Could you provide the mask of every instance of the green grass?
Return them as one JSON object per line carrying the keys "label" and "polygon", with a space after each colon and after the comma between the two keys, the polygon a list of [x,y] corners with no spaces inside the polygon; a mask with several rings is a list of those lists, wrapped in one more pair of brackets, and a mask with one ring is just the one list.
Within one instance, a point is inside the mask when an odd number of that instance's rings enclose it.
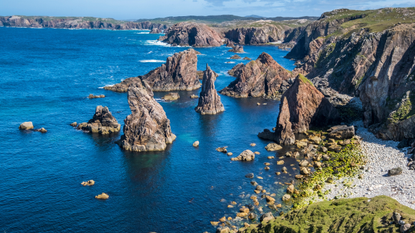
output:
{"label": "green grass", "polygon": [[[409,97],[402,103],[396,111],[391,114],[391,118],[389,119],[391,123],[396,123],[400,121],[405,120],[409,118],[415,114],[415,109],[413,106],[413,104],[415,100],[415,95],[411,93]],[[387,102],[392,102],[389,100],[387,99]]]}
{"label": "green grass", "polygon": [[294,210],[283,216],[278,217],[274,220],[272,220],[262,226],[252,225],[247,229],[241,232],[250,233],[265,233],[288,232],[294,233],[305,232],[325,232],[329,233],[362,232],[399,232],[399,226],[394,224],[389,224],[392,220],[392,215],[394,211],[398,212],[402,215],[403,219],[406,223],[412,223],[415,219],[415,210],[400,204],[398,201],[386,196],[378,196],[370,199],[366,198],[341,199],[332,201],[325,201],[312,204],[305,208],[297,210]]}
{"label": "green grass", "polygon": [[307,83],[313,86],[315,85],[308,79],[303,75],[301,74],[299,74],[298,77],[303,83]]}

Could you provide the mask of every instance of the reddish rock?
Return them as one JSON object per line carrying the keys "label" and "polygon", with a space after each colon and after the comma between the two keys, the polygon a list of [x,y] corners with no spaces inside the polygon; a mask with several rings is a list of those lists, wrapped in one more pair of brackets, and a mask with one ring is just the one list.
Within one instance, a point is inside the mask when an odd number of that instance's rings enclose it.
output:
{"label": "reddish rock", "polygon": [[206,69],[204,72],[203,79],[202,90],[200,94],[198,105],[195,109],[195,110],[203,115],[208,114],[217,114],[217,113],[225,111],[224,107],[221,101],[220,97],[216,91],[214,83],[216,79],[216,73],[212,71],[208,65],[207,64]]}
{"label": "reddish rock", "polygon": [[172,45],[177,46],[182,46],[205,47],[215,47],[223,45],[222,38],[219,33],[211,28],[204,24],[197,23],[191,22],[182,22],[174,25],[166,30],[165,31],[165,36],[160,37],[159,40]]}
{"label": "reddish rock", "polygon": [[292,77],[291,73],[280,65],[268,54],[264,52],[259,56],[257,60],[249,62],[248,64],[244,65],[239,64],[232,69],[229,73],[237,76],[237,79],[231,83],[225,88],[220,91],[220,93],[229,96],[239,98],[245,98],[250,96],[255,97],[259,97],[278,98],[290,85],[290,80]]}
{"label": "reddish rock", "polygon": [[165,113],[162,107],[153,97],[153,93],[150,86],[144,81],[140,81],[129,86],[128,93],[128,101],[132,114],[125,119],[124,134],[118,142],[119,146],[128,151],[161,151],[166,149],[167,145],[172,143],[176,137],[171,131],[170,122]]}

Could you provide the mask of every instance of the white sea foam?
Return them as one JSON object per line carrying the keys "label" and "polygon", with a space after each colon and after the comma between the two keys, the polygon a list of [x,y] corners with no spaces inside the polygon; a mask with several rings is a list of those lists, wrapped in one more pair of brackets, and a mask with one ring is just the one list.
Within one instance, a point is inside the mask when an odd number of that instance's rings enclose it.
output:
{"label": "white sea foam", "polygon": [[141,63],[163,63],[166,61],[162,60],[156,60],[152,59],[150,60],[140,60]]}
{"label": "white sea foam", "polygon": [[154,51],[150,51],[146,54],[150,54]]}
{"label": "white sea foam", "polygon": [[136,32],[138,33],[134,33],[137,34],[149,34],[149,32]]}
{"label": "white sea foam", "polygon": [[144,44],[145,45],[154,45],[159,46],[170,47],[172,46],[168,44],[157,40],[146,40]]}
{"label": "white sea foam", "polygon": [[231,61],[229,62],[224,62],[228,64],[232,64],[236,63]]}
{"label": "white sea foam", "polygon": [[104,89],[104,87],[111,87],[115,85],[116,84],[108,84],[110,85],[106,85],[102,87],[98,87],[98,89]]}

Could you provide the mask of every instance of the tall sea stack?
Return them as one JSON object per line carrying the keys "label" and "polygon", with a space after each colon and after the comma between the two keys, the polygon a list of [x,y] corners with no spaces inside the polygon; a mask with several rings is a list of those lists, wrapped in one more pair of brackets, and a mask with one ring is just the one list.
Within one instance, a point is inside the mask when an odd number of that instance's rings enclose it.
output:
{"label": "tall sea stack", "polygon": [[221,101],[220,97],[216,91],[214,83],[216,79],[216,75],[214,71],[212,71],[210,67],[206,64],[206,69],[203,74],[203,79],[202,90],[200,94],[198,105],[195,109],[195,111],[200,113],[203,115],[207,114],[211,115],[219,113],[225,111],[224,107]]}

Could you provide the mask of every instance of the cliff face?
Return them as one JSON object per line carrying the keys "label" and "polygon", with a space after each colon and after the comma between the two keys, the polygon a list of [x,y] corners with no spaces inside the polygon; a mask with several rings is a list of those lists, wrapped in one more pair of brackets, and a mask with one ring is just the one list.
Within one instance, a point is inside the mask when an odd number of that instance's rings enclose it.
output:
{"label": "cliff face", "polygon": [[259,97],[278,98],[290,86],[292,75],[288,70],[286,70],[281,66],[267,53],[262,53],[256,61],[252,61],[245,65],[240,64],[235,67],[229,72],[237,77],[236,81],[231,82],[228,86],[220,91],[221,94],[238,98],[245,98],[250,96],[255,97]]}
{"label": "cliff face", "polygon": [[172,45],[177,46],[209,47],[215,47],[220,46],[223,44],[221,35],[217,32],[211,28],[204,24],[189,22],[183,22],[174,25],[166,30],[165,31],[165,36],[160,37],[159,40]]}
{"label": "cliff face", "polygon": [[190,49],[179,53],[176,53],[172,56],[167,58],[166,63],[143,76],[134,77],[126,79],[120,83],[110,86],[103,87],[104,89],[119,92],[127,92],[129,86],[134,83],[138,82],[141,80],[145,80],[147,84],[151,87],[153,91],[170,91],[183,90],[188,91],[200,88],[201,84],[197,75],[197,59],[196,50]]}
{"label": "cliff face", "polygon": [[266,44],[272,42],[283,41],[285,37],[285,28],[274,26],[263,26],[265,27],[239,28],[233,29],[225,32],[225,37],[231,41],[243,45],[257,45]]}
{"label": "cliff face", "polygon": [[132,84],[128,89],[128,101],[132,114],[125,119],[124,134],[118,142],[119,146],[124,149],[130,151],[135,151],[139,152],[144,151],[161,151],[166,149],[167,145],[172,143],[176,137],[171,131],[170,122],[165,113],[162,107],[153,97],[153,93],[150,86],[144,81],[140,81]]}
{"label": "cliff face", "polygon": [[120,30],[143,29],[152,29],[156,28],[160,30],[163,30],[167,28],[167,26],[162,24],[154,24],[150,22],[129,22],[117,21],[110,19],[103,19],[80,17],[32,17],[10,16],[5,17],[0,17],[0,26],[17,27],[23,27],[46,28],[56,28],[79,29],[107,29]]}
{"label": "cliff face", "polygon": [[209,114],[211,115],[219,113],[225,111],[224,107],[221,101],[221,99],[216,90],[215,87],[214,83],[216,79],[216,73],[212,71],[208,65],[207,65],[203,75],[203,79],[202,90],[200,94],[198,105],[195,109],[195,111],[201,113],[202,115]]}

